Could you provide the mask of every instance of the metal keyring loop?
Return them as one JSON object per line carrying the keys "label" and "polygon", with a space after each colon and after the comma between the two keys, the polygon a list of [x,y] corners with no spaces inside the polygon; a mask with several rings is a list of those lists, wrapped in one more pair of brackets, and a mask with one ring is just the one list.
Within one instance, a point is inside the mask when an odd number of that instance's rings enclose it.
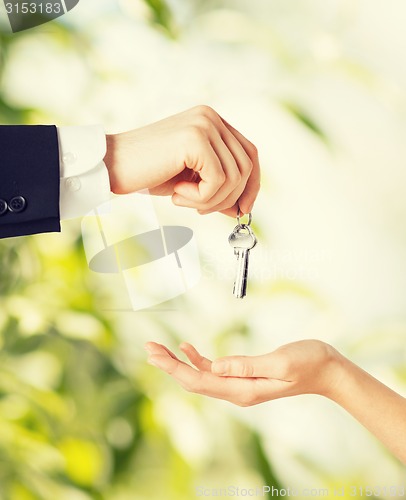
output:
{"label": "metal keyring loop", "polygon": [[237,222],[239,226],[244,227],[248,227],[251,225],[252,219],[252,213],[246,214],[244,215],[248,215],[248,223],[244,224],[243,225],[240,221],[241,217],[241,213],[239,208],[238,207],[237,218]]}

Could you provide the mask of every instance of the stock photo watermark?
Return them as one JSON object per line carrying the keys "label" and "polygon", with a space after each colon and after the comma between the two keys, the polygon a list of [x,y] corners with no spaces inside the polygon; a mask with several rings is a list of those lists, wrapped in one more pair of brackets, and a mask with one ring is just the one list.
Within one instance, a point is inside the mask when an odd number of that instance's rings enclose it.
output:
{"label": "stock photo watermark", "polygon": [[288,486],[283,488],[267,485],[246,487],[235,485],[230,485],[222,487],[212,488],[200,485],[195,487],[195,496],[203,498],[233,497],[238,498],[251,498],[255,497],[278,498],[292,497],[301,498],[312,498],[357,497],[370,497],[375,498],[384,496],[387,497],[406,497],[406,489],[405,485],[385,485],[365,486],[355,485],[339,486],[327,488],[319,487],[310,487],[300,488]]}
{"label": "stock photo watermark", "polygon": [[197,246],[192,229],[184,226],[161,226],[149,193],[145,191],[114,198],[97,207],[84,216],[81,223],[83,243],[87,261],[90,270],[99,274],[101,279],[107,276],[107,281],[115,286],[125,287],[126,293],[122,303],[130,306],[132,311],[146,310],[183,295],[200,281],[201,274],[200,263]]}
{"label": "stock photo watermark", "polygon": [[20,0],[3,0],[12,32],[14,33],[26,30],[51,21],[62,16],[70,11],[78,4],[80,0],[32,0],[28,1]]}
{"label": "stock photo watermark", "polygon": [[[286,251],[277,251],[265,246],[261,246],[253,251],[252,259],[250,259],[249,278],[252,282],[261,284],[272,281],[281,280],[292,282],[301,282],[316,279],[320,273],[320,265],[333,262],[333,257],[324,249],[297,249]],[[221,281],[231,281],[235,276],[236,261],[230,253],[228,247],[222,252],[213,247],[204,246],[200,248],[202,275],[207,279],[213,279]]]}

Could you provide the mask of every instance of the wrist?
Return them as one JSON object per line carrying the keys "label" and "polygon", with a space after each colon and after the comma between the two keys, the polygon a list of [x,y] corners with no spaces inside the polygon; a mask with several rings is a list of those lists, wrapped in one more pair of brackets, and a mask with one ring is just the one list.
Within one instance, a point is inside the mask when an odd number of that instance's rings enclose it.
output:
{"label": "wrist", "polygon": [[336,402],[342,390],[343,382],[348,370],[347,364],[351,362],[329,344],[326,344],[326,355],[324,363],[323,372],[324,373],[323,382],[319,394]]}
{"label": "wrist", "polygon": [[113,193],[117,194],[121,194],[117,173],[116,169],[117,161],[117,134],[110,135],[106,135],[106,154],[104,158],[104,162],[106,166],[108,172],[110,184],[110,189]]}

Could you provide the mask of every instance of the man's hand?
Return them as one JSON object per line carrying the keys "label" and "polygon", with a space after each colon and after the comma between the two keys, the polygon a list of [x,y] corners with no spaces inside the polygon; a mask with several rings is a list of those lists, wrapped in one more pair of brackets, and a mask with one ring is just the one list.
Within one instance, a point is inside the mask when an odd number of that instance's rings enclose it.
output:
{"label": "man's hand", "polygon": [[142,128],[119,134],[107,136],[107,152],[105,160],[109,173],[111,189],[114,193],[123,194],[147,188],[152,194],[163,195],[172,195],[172,200],[175,205],[194,208],[202,214],[218,211],[236,217],[238,205],[242,214],[250,212],[257,196],[260,185],[260,169],[256,147],[208,106],[199,106]]}
{"label": "man's hand", "polygon": [[302,394],[320,394],[328,397],[333,394],[341,376],[341,356],[332,346],[317,340],[305,340],[285,345],[268,354],[257,356],[231,356],[217,359],[213,362],[199,354],[192,345],[185,343],[180,347],[197,369],[180,360],[165,346],[149,341],[145,347],[149,354],[148,362],[169,374],[184,388],[189,391],[229,401],[240,406],[249,406],[275,399]]}

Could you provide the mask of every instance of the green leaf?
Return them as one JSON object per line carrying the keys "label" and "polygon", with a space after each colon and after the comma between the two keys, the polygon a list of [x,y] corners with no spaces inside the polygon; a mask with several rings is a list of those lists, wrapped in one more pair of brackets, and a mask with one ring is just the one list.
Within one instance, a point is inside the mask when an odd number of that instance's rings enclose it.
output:
{"label": "green leaf", "polygon": [[145,0],[146,3],[150,8],[153,15],[153,22],[161,26],[173,37],[175,36],[174,22],[172,14],[170,9],[164,0]]}
{"label": "green leaf", "polygon": [[319,125],[314,118],[309,115],[310,114],[297,104],[290,102],[284,101],[280,104],[288,111],[303,125],[309,130],[319,137],[321,140],[327,144],[330,143],[327,136]]}
{"label": "green leaf", "polygon": [[282,489],[283,487],[279,481],[268,458],[263,446],[260,435],[255,431],[251,431],[249,435],[249,448],[251,451],[254,466],[261,475],[264,481],[267,486],[273,486],[277,489]]}

